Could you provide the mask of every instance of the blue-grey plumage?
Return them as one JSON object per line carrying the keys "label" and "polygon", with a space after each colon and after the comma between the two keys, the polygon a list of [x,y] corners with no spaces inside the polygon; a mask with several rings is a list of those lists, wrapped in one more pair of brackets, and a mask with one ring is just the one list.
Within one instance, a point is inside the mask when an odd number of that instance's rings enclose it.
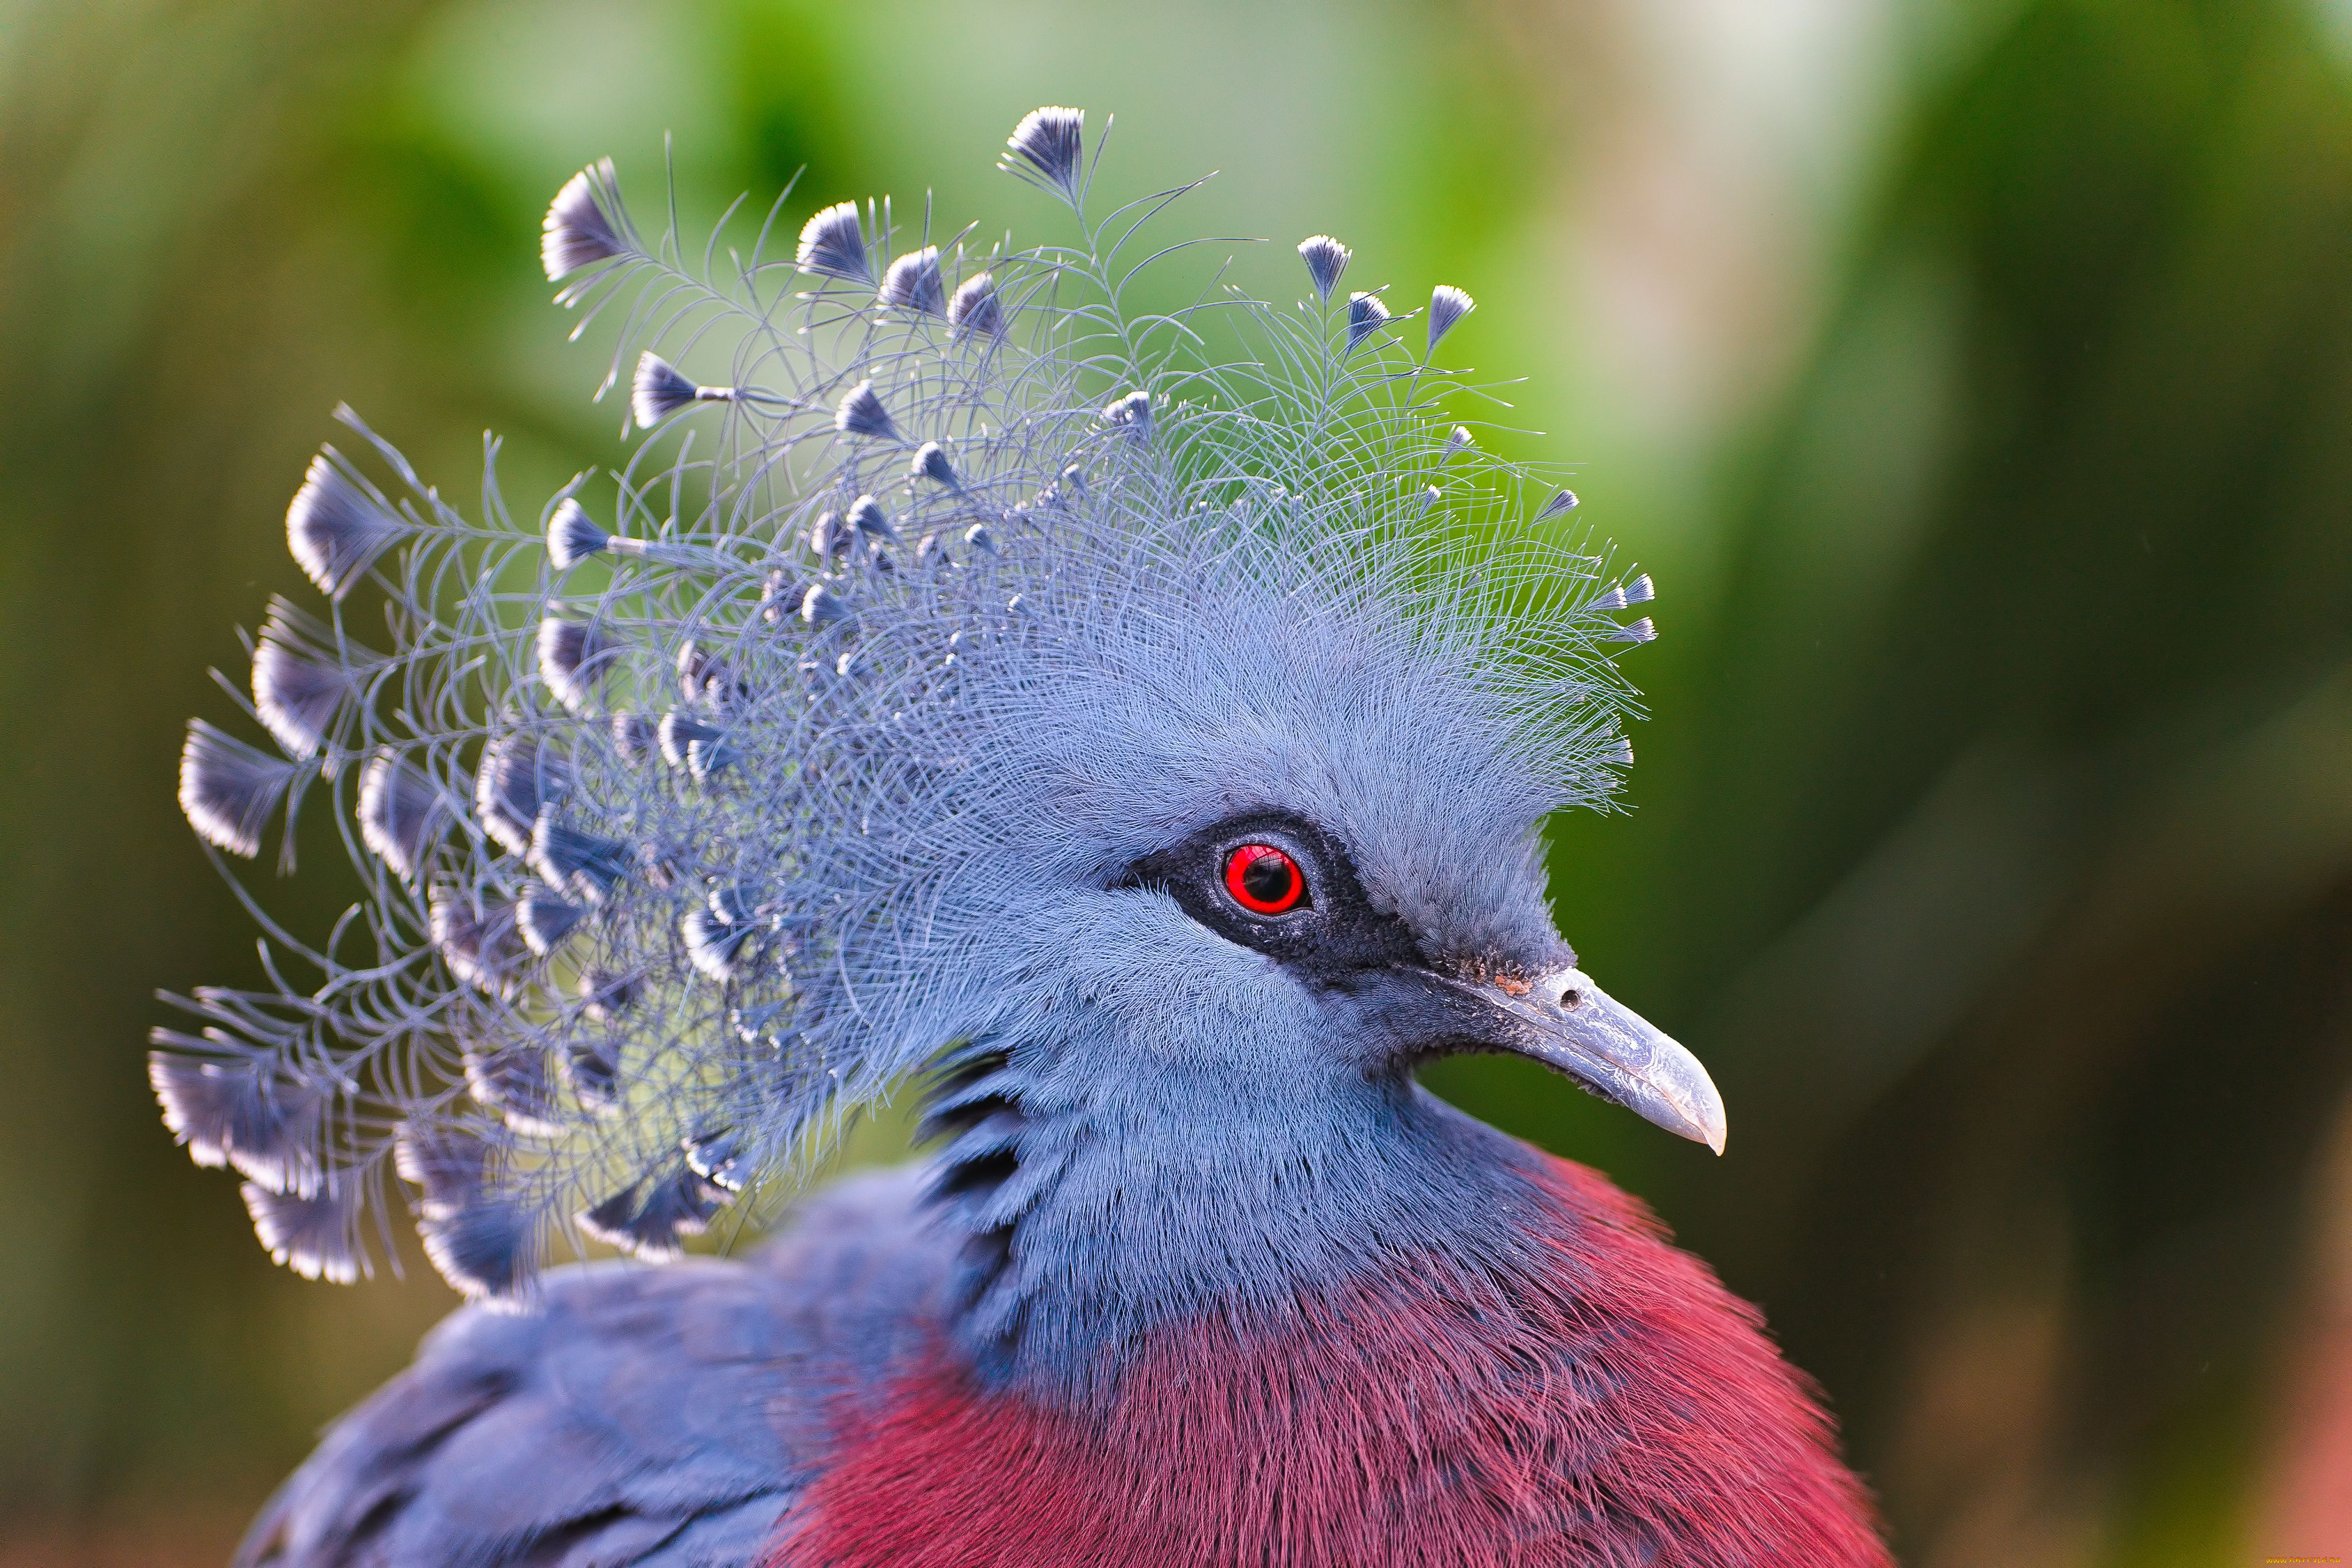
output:
{"label": "blue-grey plumage", "polygon": [[[295,540],[336,619],[273,618],[261,641],[275,757],[201,722],[191,731],[182,800],[208,840],[242,856],[307,781],[356,818],[365,917],[320,950],[273,940],[282,991],[198,994],[204,1031],[158,1036],[155,1087],[198,1161],[237,1167],[265,1244],[305,1272],[347,1279],[371,1267],[365,1224],[396,1173],[436,1268],[480,1302],[432,1341],[415,1370],[340,1428],[264,1521],[257,1561],[745,1561],[815,1462],[791,1436],[833,1379],[868,1377],[952,1289],[958,1344],[992,1375],[1065,1391],[1094,1375],[1096,1350],[1225,1290],[1277,1300],[1286,1268],[1339,1267],[1385,1244],[1330,1230],[1318,1202],[1388,1225],[1506,1211],[1524,1159],[1412,1085],[1411,1065],[1438,1047],[1528,1049],[1655,1121],[1721,1146],[1720,1106],[1694,1060],[1583,983],[1545,909],[1539,826],[1550,811],[1608,802],[1633,704],[1605,645],[1651,635],[1615,613],[1650,596],[1586,542],[1547,543],[1525,526],[1535,483],[1443,416],[1460,378],[1399,348],[1377,295],[1355,294],[1343,314],[1214,299],[1253,352],[1221,364],[1182,318],[1126,322],[1113,229],[1087,223],[1083,116],[1047,109],[1021,122],[1004,161],[1080,213],[1082,247],[889,253],[888,205],[833,205],[801,230],[795,297],[755,247],[729,288],[636,241],[607,165],[568,184],[548,218],[547,268],[586,311],[631,300],[632,413],[646,434],[593,521],[568,485],[534,529],[464,517],[346,414],[410,499],[395,507],[339,458],[314,465]],[[940,1153],[927,1172],[840,1191],[759,1262],[545,1273],[541,1265],[583,1237],[650,1259],[795,1187],[843,1118],[927,1080]],[[1184,901],[1177,858],[1271,846],[1288,857],[1385,977],[1336,986],[1272,934],[1223,929]],[[387,600],[393,652],[362,651],[342,626],[363,578]],[[1324,236],[1299,247],[1310,288],[1327,301],[1349,252]],[[1431,348],[1471,305],[1444,287],[1432,296]],[[679,342],[719,384],[707,386],[648,346]],[[1069,1252],[1118,1233],[1117,1268]],[[1238,1207],[1200,1203],[1204,1171]]]}
{"label": "blue-grey plumage", "polygon": [[950,1260],[917,1213],[912,1181],[895,1175],[840,1184],[809,1205],[793,1231],[741,1265],[688,1259],[657,1271],[609,1265],[552,1276],[530,1316],[469,1310],[434,1331],[412,1368],[338,1425],[257,1521],[238,1558],[241,1564],[562,1563],[681,1568],[758,1563],[789,1506],[824,1459],[829,1400],[919,1352],[926,1304],[944,1291]]}

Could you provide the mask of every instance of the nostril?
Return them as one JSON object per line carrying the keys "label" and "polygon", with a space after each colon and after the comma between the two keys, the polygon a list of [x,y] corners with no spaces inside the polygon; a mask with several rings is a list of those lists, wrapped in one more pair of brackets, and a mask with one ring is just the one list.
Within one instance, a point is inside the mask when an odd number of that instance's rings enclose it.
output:
{"label": "nostril", "polygon": [[1584,998],[1582,993],[1573,988],[1570,988],[1562,993],[1559,1004],[1563,1010],[1572,1010],[1580,1005]]}

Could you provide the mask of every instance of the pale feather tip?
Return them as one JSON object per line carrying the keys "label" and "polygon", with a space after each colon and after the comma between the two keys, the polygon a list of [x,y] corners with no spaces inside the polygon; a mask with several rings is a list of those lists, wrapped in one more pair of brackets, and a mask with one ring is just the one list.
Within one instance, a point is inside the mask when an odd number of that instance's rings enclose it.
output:
{"label": "pale feather tip", "polygon": [[877,303],[886,308],[895,308],[934,317],[944,317],[949,303],[943,286],[937,247],[927,247],[895,258],[886,271],[877,294]]}
{"label": "pale feather tip", "polygon": [[1328,235],[1315,235],[1301,242],[1297,248],[1320,301],[1328,302],[1334,289],[1344,273],[1351,256],[1350,248]]}
{"label": "pale feather tip", "polygon": [[803,272],[874,286],[877,283],[866,246],[858,205],[854,201],[845,201],[820,210],[808,220],[800,234],[795,264]]}
{"label": "pale feather tip", "polygon": [[541,254],[544,269],[550,281],[560,281],[575,273],[638,253],[619,195],[614,163],[606,157],[574,174],[560,190],[544,216]]}
{"label": "pale feather tip", "polygon": [[1439,343],[1460,321],[1475,309],[1475,300],[1465,291],[1450,285],[1440,285],[1433,290],[1428,315],[1427,346],[1433,353]]}
{"label": "pale feather tip", "polygon": [[1083,129],[1085,110],[1051,105],[1032,111],[1022,120],[1007,141],[1008,154],[1000,160],[999,166],[1049,188],[1075,205],[1083,193]]}

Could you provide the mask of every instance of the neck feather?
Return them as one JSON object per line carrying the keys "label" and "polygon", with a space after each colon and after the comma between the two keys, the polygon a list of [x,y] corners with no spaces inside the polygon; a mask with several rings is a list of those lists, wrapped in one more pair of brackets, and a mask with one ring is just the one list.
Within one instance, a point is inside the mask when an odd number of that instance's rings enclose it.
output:
{"label": "neck feather", "polygon": [[951,1331],[983,1380],[1066,1400],[1105,1394],[1153,1330],[1180,1319],[1253,1333],[1286,1327],[1307,1300],[1414,1258],[1425,1268],[1485,1278],[1521,1261],[1553,1205],[1536,1152],[1454,1110],[1402,1075],[1328,1084],[1307,1095],[1265,1086],[1159,1081],[1150,1092],[1063,1100],[1039,1091],[1001,1054],[972,1058],[947,1078],[930,1104],[929,1129],[949,1138],[931,1192],[942,1216],[965,1236]]}

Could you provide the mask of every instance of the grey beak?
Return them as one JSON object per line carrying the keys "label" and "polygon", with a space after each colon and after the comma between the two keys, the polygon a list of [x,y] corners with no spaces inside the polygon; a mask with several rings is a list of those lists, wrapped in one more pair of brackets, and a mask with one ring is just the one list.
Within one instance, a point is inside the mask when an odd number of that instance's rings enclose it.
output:
{"label": "grey beak", "polygon": [[1566,968],[1545,973],[1525,988],[1454,981],[1518,1023],[1513,1048],[1572,1078],[1669,1131],[1709,1146],[1718,1156],[1726,1146],[1727,1122],[1722,1099],[1705,1068],[1690,1051],[1608,995],[1578,969]]}

